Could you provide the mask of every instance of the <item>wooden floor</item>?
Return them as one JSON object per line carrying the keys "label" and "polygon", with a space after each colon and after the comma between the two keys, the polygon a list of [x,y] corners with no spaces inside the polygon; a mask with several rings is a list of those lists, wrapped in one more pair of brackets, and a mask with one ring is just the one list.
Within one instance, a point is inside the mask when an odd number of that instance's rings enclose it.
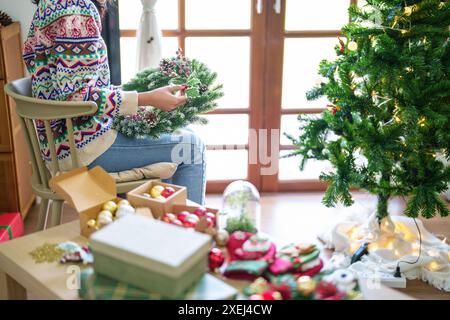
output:
{"label": "wooden floor", "polygon": [[[317,235],[321,233],[332,218],[342,210],[349,210],[347,209],[332,209],[324,207],[321,202],[322,194],[318,193],[298,193],[294,194],[273,194],[263,195],[261,203],[262,209],[261,230],[283,241],[306,242],[318,242]],[[441,299],[450,300],[450,294],[437,290],[432,286],[417,280],[408,282],[407,288],[401,291],[419,299]],[[436,234],[442,235],[450,239],[450,217],[445,218],[435,218],[424,221],[426,228],[430,231]],[[355,208],[358,210],[374,210],[376,203],[376,199],[369,195],[362,193],[357,193],[355,196]],[[34,206],[25,222],[25,233],[33,232],[35,224],[37,220],[37,206]],[[404,202],[398,198],[390,202],[390,212],[393,214],[401,214],[404,207]],[[207,200],[207,206],[220,208],[222,199],[220,195],[208,195]],[[76,212],[72,209],[66,206],[64,210],[63,222],[68,222],[77,218]]]}

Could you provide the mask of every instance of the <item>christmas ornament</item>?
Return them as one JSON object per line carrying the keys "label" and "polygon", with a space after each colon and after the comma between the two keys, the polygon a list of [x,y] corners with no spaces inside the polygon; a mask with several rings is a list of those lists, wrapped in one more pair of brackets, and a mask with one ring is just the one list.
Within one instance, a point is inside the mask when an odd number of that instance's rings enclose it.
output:
{"label": "christmas ornament", "polygon": [[12,18],[7,14],[3,11],[0,11],[0,26],[5,27],[13,23]]}
{"label": "christmas ornament", "polygon": [[197,208],[194,212],[194,215],[195,213],[198,217],[202,217],[206,215],[207,213],[207,209],[203,207],[201,207]]}
{"label": "christmas ornament", "polygon": [[282,298],[281,294],[277,291],[272,290],[268,290],[268,291],[263,292],[261,296],[262,298],[262,300],[282,300]]}
{"label": "christmas ornament", "polygon": [[322,280],[318,284],[315,292],[316,296],[319,300],[324,300],[326,299],[339,298],[335,300],[339,300],[345,295],[343,294],[339,294],[338,296],[338,291],[337,287],[333,283]]}
{"label": "christmas ornament", "polygon": [[163,186],[159,185],[156,185],[152,187],[150,191],[150,194],[152,198],[158,198],[164,190],[165,188]]}
{"label": "christmas ornament", "polygon": [[215,241],[217,245],[221,247],[226,246],[227,243],[229,239],[229,233],[225,230],[221,230],[219,231],[218,231],[214,238]]}
{"label": "christmas ornament", "polygon": [[123,199],[121,200],[117,203],[117,205],[118,207],[126,205],[130,205],[130,204],[128,200]]}
{"label": "christmas ornament", "polygon": [[113,128],[127,137],[144,137],[149,136],[157,139],[162,133],[172,133],[180,128],[185,127],[192,123],[205,124],[207,123],[206,119],[199,116],[201,114],[212,110],[217,107],[217,100],[223,96],[223,89],[222,85],[215,85],[217,74],[210,71],[206,65],[196,60],[191,60],[183,56],[182,50],[178,50],[175,57],[162,59],[158,68],[148,69],[137,74],[135,78],[123,86],[124,91],[133,91],[144,92],[153,90],[168,85],[183,85],[180,94],[186,95],[188,99],[187,103],[183,106],[169,112],[166,112],[156,108],[148,107],[144,107],[140,109],[137,115],[119,115],[114,118]]}
{"label": "christmas ornament", "polygon": [[99,213],[97,220],[97,224],[99,228],[100,228],[113,222],[113,216],[111,212],[109,211],[104,210]]}
{"label": "christmas ornament", "polygon": [[334,116],[338,116],[338,117],[342,115],[341,107],[340,106],[332,105],[327,105],[328,110],[330,110]]}
{"label": "christmas ornament", "polygon": [[162,191],[160,195],[164,197],[164,198],[168,198],[169,197],[175,193],[175,189],[171,187],[165,187],[163,191]]}
{"label": "christmas ornament", "polygon": [[118,205],[113,201],[109,201],[105,203],[102,208],[103,210],[110,211],[112,213],[114,213],[117,209]]}
{"label": "christmas ornament", "polygon": [[[162,218],[163,221],[169,223],[174,221],[177,220],[177,216],[175,214],[171,213],[165,213]],[[181,221],[183,222],[184,221],[180,219],[180,221]]]}
{"label": "christmas ornament", "polygon": [[358,48],[358,44],[354,41],[350,41],[348,44],[348,49],[351,51],[356,51]]}
{"label": "christmas ornament", "polygon": [[186,225],[184,223],[177,219],[174,220],[170,222],[170,223],[174,225],[176,225],[182,227],[186,227]]}
{"label": "christmas ornament", "polygon": [[122,205],[117,209],[116,214],[116,218],[120,218],[130,214],[135,214],[135,210],[132,206],[128,205]]}
{"label": "christmas ornament", "polygon": [[343,40],[339,37],[338,36],[339,45],[340,43],[340,48],[339,50],[340,54],[344,54],[345,52],[345,44]]}
{"label": "christmas ornament", "polygon": [[185,222],[188,216],[189,218],[190,214],[188,211],[183,211],[181,212],[177,215],[178,219],[182,222]]}
{"label": "christmas ornament", "polygon": [[214,271],[219,268],[224,264],[225,260],[225,256],[222,250],[218,248],[212,248],[210,252],[208,258],[208,265],[210,270],[213,271]]}
{"label": "christmas ornament", "polygon": [[89,221],[88,219],[87,226],[90,228],[94,229],[98,229],[97,223],[96,219],[90,219]]}
{"label": "christmas ornament", "polygon": [[300,294],[304,296],[309,296],[313,294],[316,288],[316,284],[314,280],[311,277],[307,276],[302,276],[297,279],[297,288]]}

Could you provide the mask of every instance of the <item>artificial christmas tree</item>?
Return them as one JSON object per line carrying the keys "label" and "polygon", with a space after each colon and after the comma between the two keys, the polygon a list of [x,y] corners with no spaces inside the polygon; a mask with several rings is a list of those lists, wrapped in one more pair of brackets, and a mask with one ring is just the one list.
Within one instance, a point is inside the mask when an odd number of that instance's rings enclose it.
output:
{"label": "artificial christmas tree", "polygon": [[335,167],[335,172],[322,173],[320,179],[330,184],[323,199],[324,205],[333,206],[341,201],[346,207],[353,203],[349,189],[354,187],[366,190],[378,196],[377,216],[379,221],[388,215],[388,199],[394,196],[408,197],[405,214],[410,217],[430,218],[436,215],[447,216],[450,212],[438,194],[446,190],[450,177],[450,167],[436,157],[450,158],[450,2],[435,0],[367,0],[363,7],[352,6],[349,11],[353,20],[341,30],[347,41],[341,39],[336,47],[337,60],[321,62],[319,72],[326,80],[308,92],[307,96],[310,100],[326,96],[331,103],[321,115],[315,118],[299,116],[302,133],[298,139],[288,135],[298,149],[289,156],[302,155],[301,170],[309,159],[328,160]]}

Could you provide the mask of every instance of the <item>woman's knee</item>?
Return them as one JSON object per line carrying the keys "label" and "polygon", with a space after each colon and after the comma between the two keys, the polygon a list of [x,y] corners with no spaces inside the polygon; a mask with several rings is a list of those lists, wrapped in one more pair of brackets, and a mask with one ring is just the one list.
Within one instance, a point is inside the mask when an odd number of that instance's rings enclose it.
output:
{"label": "woman's knee", "polygon": [[204,143],[200,138],[194,131],[190,130],[182,129],[178,135],[179,139],[179,143],[176,144],[172,151],[172,161],[178,163],[202,165],[205,163],[206,147]]}

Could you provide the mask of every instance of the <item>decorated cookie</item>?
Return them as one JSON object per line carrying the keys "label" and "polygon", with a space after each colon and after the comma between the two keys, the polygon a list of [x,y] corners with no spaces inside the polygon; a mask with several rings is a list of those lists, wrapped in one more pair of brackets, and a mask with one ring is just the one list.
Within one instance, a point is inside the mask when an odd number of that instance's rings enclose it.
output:
{"label": "decorated cookie", "polygon": [[268,262],[261,260],[236,260],[238,261],[233,261],[228,264],[224,272],[224,276],[235,279],[246,280],[253,280],[259,277],[264,273],[268,266]]}

